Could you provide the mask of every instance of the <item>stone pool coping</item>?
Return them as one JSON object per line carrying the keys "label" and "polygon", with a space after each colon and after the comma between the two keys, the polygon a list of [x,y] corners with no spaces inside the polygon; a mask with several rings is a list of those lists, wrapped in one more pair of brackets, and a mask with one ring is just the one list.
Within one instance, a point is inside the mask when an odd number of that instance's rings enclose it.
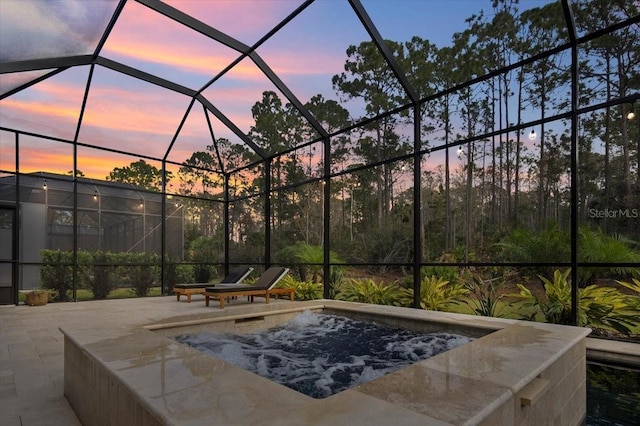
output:
{"label": "stone pool coping", "polygon": [[[217,310],[203,314],[172,316],[147,324],[125,325],[68,325],[60,328],[65,337],[65,394],[81,420],[101,424],[118,424],[132,417],[138,424],[305,425],[381,425],[510,424],[535,417],[526,404],[553,403],[550,390],[545,389],[549,374],[573,370],[585,362],[585,340],[589,329],[547,324],[327,300],[268,305],[254,304],[231,311]],[[493,333],[463,346],[325,399],[314,399],[178,343],[151,330],[160,326],[183,324],[194,325],[232,316],[267,313],[293,309],[325,308],[348,309],[367,315],[395,315],[407,320],[437,322],[457,328],[469,328]],[[565,412],[565,424],[578,424],[584,414],[584,383],[566,383],[575,394],[576,408],[559,407]],[[133,394],[138,403],[130,401]]]}
{"label": "stone pool coping", "polygon": [[640,344],[636,343],[621,341],[608,340],[600,338],[587,338],[587,356],[588,360],[612,365],[627,366],[638,369],[640,366]]}

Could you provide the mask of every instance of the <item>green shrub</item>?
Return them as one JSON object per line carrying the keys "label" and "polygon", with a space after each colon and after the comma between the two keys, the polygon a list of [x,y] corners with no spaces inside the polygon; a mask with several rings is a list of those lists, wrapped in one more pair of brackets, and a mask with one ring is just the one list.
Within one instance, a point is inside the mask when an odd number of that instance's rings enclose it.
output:
{"label": "green shrub", "polygon": [[633,291],[636,294],[627,295],[627,304],[630,308],[636,312],[640,312],[640,280],[633,278],[631,282],[616,281],[621,285]]}
{"label": "green shrub", "polygon": [[216,275],[216,271],[210,264],[218,258],[219,248],[219,242],[212,238],[202,236],[195,239],[191,242],[187,251],[187,259],[194,263],[194,276],[195,282],[202,283],[208,283],[212,277]]}
{"label": "green shrub", "polygon": [[553,282],[540,275],[539,277],[544,284],[545,298],[540,298],[531,292],[531,290],[522,284],[517,284],[520,291],[516,293],[509,294],[508,296],[518,298],[524,302],[522,307],[527,308],[529,313],[522,316],[523,319],[531,320],[535,320],[538,314],[542,314],[546,322],[558,324],[570,324],[571,304],[571,287],[568,278],[571,269],[568,269],[563,272],[556,270],[554,271]]}
{"label": "green shrub", "polygon": [[164,267],[163,271],[164,275],[164,284],[166,288],[170,291],[173,289],[174,285],[178,282],[177,279],[178,278],[177,271],[178,263],[174,260],[167,256],[165,259]]}
{"label": "green shrub", "polygon": [[[605,286],[590,285],[584,288],[578,289],[578,325],[619,332],[625,334],[630,334],[632,328],[640,326],[640,318],[634,305],[633,299],[614,288]],[[523,307],[530,309],[530,314],[524,315],[522,319],[535,320],[538,314],[542,315],[546,322],[560,324],[571,324],[571,283],[569,279],[570,268],[563,272],[556,270],[552,281],[541,276],[545,292],[544,297],[538,297],[522,284],[517,284],[521,292],[508,295],[523,300]]]}
{"label": "green shrub", "polygon": [[[638,244],[618,234],[611,235],[607,235],[599,228],[580,227],[579,231],[578,246],[578,260],[582,262],[605,263],[631,263],[640,264],[640,253],[632,247]],[[612,275],[619,276],[629,274],[635,276],[640,276],[640,268],[625,267],[621,267],[593,268],[581,267],[578,271],[579,279],[581,284],[593,284],[600,275]]]}
{"label": "green shrub", "polygon": [[[571,251],[570,238],[568,233],[561,230],[557,224],[553,224],[542,230],[537,232],[527,228],[516,229],[506,236],[501,242],[495,245],[499,249],[501,258],[505,261],[528,263],[543,263],[566,262],[570,261]],[[525,275],[531,276],[542,275],[547,275],[553,272],[551,268],[542,266],[533,266],[528,268],[521,268]]]}
{"label": "green shrub", "polygon": [[158,267],[158,256],[153,254],[145,253],[131,253],[130,255],[132,263],[129,267],[130,274],[131,286],[136,296],[143,297],[147,295],[155,280]]}
{"label": "green shrub", "polygon": [[[465,288],[463,284],[457,281],[451,282],[436,276],[431,275],[423,278],[421,282],[420,291],[420,305],[423,309],[439,311],[447,310],[452,305],[459,304],[462,299],[470,292]],[[413,288],[402,289],[403,295],[402,299],[406,307],[413,304]]]}
{"label": "green shrub", "polygon": [[78,289],[89,289],[90,281],[93,273],[92,268],[93,262],[92,253],[86,250],[79,250],[77,253],[77,260],[78,264],[77,269],[77,277],[76,284]]}
{"label": "green shrub", "polygon": [[211,266],[207,264],[197,264],[193,266],[194,279],[196,283],[208,283],[213,275],[215,275],[212,270]]}
{"label": "green shrub", "polygon": [[323,293],[322,284],[305,281],[298,281],[292,275],[287,275],[275,286],[278,288],[291,288],[295,289],[295,300],[314,300],[322,298]]}
{"label": "green shrub", "polygon": [[43,288],[50,289],[55,291],[54,300],[61,301],[68,301],[67,291],[72,289],[73,281],[73,260],[71,251],[50,250],[46,249],[41,251],[42,266],[40,270],[40,283]]}
{"label": "green shrub", "polygon": [[165,288],[170,292],[174,288],[175,284],[182,283],[194,283],[195,281],[194,269],[193,265],[179,263],[178,260],[167,258],[164,267],[164,275],[165,279],[164,284]]}
{"label": "green shrub", "polygon": [[458,279],[459,273],[459,268],[456,266],[443,266],[437,265],[435,266],[426,266],[421,268],[420,272],[421,280],[429,276],[435,276],[442,279],[449,281],[454,281]]}
{"label": "green shrub", "polygon": [[93,253],[92,252],[91,277],[88,282],[88,286],[92,293],[94,299],[106,299],[109,294],[115,287],[113,279],[113,254],[101,251],[97,251]]}
{"label": "green shrub", "polygon": [[[278,252],[276,258],[279,264],[285,265],[295,270],[302,281],[307,282],[319,283],[325,281],[323,276],[324,248],[321,246],[302,243],[296,243],[296,244],[286,247]],[[340,282],[344,275],[344,267],[340,266],[330,266],[330,284],[336,284]],[[335,252],[330,251],[330,263],[342,263],[344,262]]]}
{"label": "green shrub", "polygon": [[[135,296],[143,296],[148,295],[150,287],[160,282],[160,259],[158,255],[146,253],[113,253],[100,251],[92,252],[80,249],[77,253],[77,290],[85,289],[91,291],[93,299],[105,299],[116,287],[131,287]],[[41,250],[42,266],[40,270],[40,286],[52,290],[53,301],[68,301],[70,291],[73,287],[73,252],[56,250]],[[165,265],[165,278],[169,289],[177,282],[185,283],[194,282],[194,270],[193,265],[179,264],[169,260]]]}
{"label": "green shrub", "polygon": [[192,265],[184,264],[178,264],[176,267],[176,283],[194,283],[195,281],[194,269]]}
{"label": "green shrub", "polygon": [[323,289],[321,283],[305,282],[297,282],[295,286],[295,296],[296,300],[315,300],[323,298]]}
{"label": "green shrub", "polygon": [[507,281],[505,276],[494,276],[493,271],[484,269],[478,270],[467,270],[462,276],[462,283],[469,292],[469,297],[464,301],[473,311],[476,315],[496,317],[501,316],[505,304],[498,303],[505,295],[501,291]]}
{"label": "green shrub", "polygon": [[342,284],[339,292],[336,297],[342,300],[365,303],[387,305],[394,305],[398,306],[401,302],[402,292],[397,282],[389,284],[375,282],[371,279],[345,279]]}
{"label": "green shrub", "polygon": [[578,325],[591,327],[597,329],[610,330],[627,335],[631,334],[631,330],[640,325],[640,319],[637,310],[632,309],[626,296],[614,288],[591,285],[579,290],[578,319]]}

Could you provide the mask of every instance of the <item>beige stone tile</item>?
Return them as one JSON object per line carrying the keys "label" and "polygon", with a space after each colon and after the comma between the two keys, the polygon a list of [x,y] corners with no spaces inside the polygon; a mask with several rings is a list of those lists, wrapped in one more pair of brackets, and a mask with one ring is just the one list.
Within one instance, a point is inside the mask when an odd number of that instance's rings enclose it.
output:
{"label": "beige stone tile", "polygon": [[[483,381],[474,379],[429,368],[426,363],[419,363],[354,388],[354,390],[373,396],[410,410],[435,417],[443,421],[455,424],[462,424],[474,418],[479,421],[485,417],[489,411],[503,405],[512,398],[512,393],[507,388]],[[511,407],[508,403],[506,409],[513,415]]]}
{"label": "beige stone tile", "polygon": [[560,353],[570,347],[570,341],[564,340],[545,329],[525,323],[516,325],[500,330],[468,344],[423,361],[432,368],[445,372],[462,376],[508,388],[515,393],[517,392],[556,360]]}
{"label": "beige stone tile", "polygon": [[20,418],[22,426],[45,426],[58,425],[81,426],[80,422],[77,418],[72,410],[62,400],[59,405],[52,405],[35,410],[25,410],[21,413]]}
{"label": "beige stone tile", "polygon": [[[8,417],[24,411],[45,413],[48,405],[52,411],[39,418],[47,418],[56,425],[77,424],[77,420],[62,394],[62,365],[68,363],[70,370],[90,366],[89,360],[72,351],[64,359],[56,354],[58,346],[54,340],[45,340],[58,337],[57,326],[71,330],[86,344],[93,345],[114,366],[119,377],[140,386],[158,410],[171,408],[173,414],[184,421],[179,424],[202,424],[187,408],[195,406],[197,412],[211,414],[212,407],[222,407],[220,424],[277,424],[281,426],[309,423],[323,425],[345,424],[366,426],[396,424],[444,424],[429,413],[423,413],[427,404],[421,401],[410,408],[391,401],[381,388],[369,395],[361,390],[343,392],[341,398],[314,400],[277,385],[258,380],[250,373],[237,374],[178,349],[165,342],[160,344],[156,337],[139,337],[140,326],[156,322],[213,317],[235,313],[268,311],[293,305],[282,300],[276,303],[232,304],[223,311],[214,307],[206,308],[200,303],[177,303],[174,296],[169,297],[83,303],[49,304],[41,309],[22,307],[0,311],[2,337],[11,334],[11,344],[33,341],[44,372],[42,389],[29,396],[20,393],[14,398],[0,400],[2,408],[9,401],[13,408]],[[456,405],[466,399],[481,401],[469,412],[485,413],[487,400],[498,410],[484,417],[486,422],[505,420],[515,409],[515,402],[507,403],[508,390],[501,384],[518,383],[517,364],[503,361],[512,357],[524,359],[520,369],[540,364],[541,373],[551,367],[561,371],[566,368],[551,361],[542,363],[537,356],[555,348],[558,341],[578,339],[581,330],[531,325],[519,335],[509,332],[493,341],[502,340],[508,349],[492,352],[498,357],[489,361],[490,345],[474,351],[485,358],[477,367],[476,375],[465,376],[460,373],[471,360],[468,354],[458,354],[446,363],[428,367],[434,371],[429,377],[434,389],[444,392],[439,401],[443,407]],[[432,318],[461,327],[470,325],[485,330],[503,329],[517,323],[511,320],[489,319],[442,313],[429,313]],[[112,377],[96,374],[91,378],[110,399],[127,401],[126,392],[117,391]],[[401,390],[403,383],[399,380],[393,398],[406,398],[408,393],[423,393],[417,376],[406,391]],[[33,367],[35,360],[25,362],[13,359],[11,366],[0,365],[3,370],[20,372]],[[332,306],[345,306],[338,302],[315,301],[307,303],[295,302],[295,306],[315,307],[325,303]],[[424,311],[407,309],[401,311],[405,318],[418,319],[425,315]],[[124,404],[135,413],[140,424],[151,420],[145,418],[139,406]],[[361,305],[363,312],[387,313],[390,308]],[[538,354],[528,354],[536,340],[545,344]],[[496,381],[483,384],[492,367],[497,369]],[[10,355],[9,346],[0,341],[0,354]],[[71,420],[60,414],[55,422],[55,409],[71,414]],[[120,338],[124,338],[121,354],[116,349]],[[17,329],[6,330],[7,323]],[[138,341],[142,344],[142,350],[134,345]]]}
{"label": "beige stone tile", "polygon": [[[541,374],[541,378],[552,378],[556,376],[554,380],[550,380],[548,389],[534,406],[530,407],[520,405],[519,393],[517,394],[514,409],[516,416],[516,424],[528,424],[532,425],[549,424],[553,424],[561,412],[568,399],[571,398],[576,389],[580,388],[585,380],[586,374],[585,359],[575,362],[571,365],[567,365],[561,357],[555,364],[551,366]],[[558,366],[562,366],[569,369],[559,374],[558,370]],[[584,414],[586,406],[581,408]],[[571,358],[571,354],[566,354],[568,358]]]}
{"label": "beige stone tile", "polygon": [[9,414],[4,410],[2,406],[0,406],[0,410],[3,414],[1,415],[2,421],[2,425],[5,426],[23,426],[23,424],[18,414]]}
{"label": "beige stone tile", "polygon": [[0,376],[0,401],[7,398],[16,397],[16,391],[13,374],[9,375],[4,375]]}
{"label": "beige stone tile", "polygon": [[28,342],[22,342],[10,344],[8,349],[9,349],[10,358],[24,360],[35,360],[39,358],[37,347],[30,341]]}
{"label": "beige stone tile", "polygon": [[586,380],[577,388],[576,388],[574,393],[568,400],[560,412],[560,415],[553,424],[555,426],[580,426],[584,417],[586,404]]}

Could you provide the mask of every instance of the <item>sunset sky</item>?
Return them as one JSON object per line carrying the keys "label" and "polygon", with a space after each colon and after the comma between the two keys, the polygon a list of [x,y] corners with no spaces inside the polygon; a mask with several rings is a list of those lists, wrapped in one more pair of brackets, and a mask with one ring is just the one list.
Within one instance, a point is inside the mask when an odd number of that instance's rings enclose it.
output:
{"label": "sunset sky", "polygon": [[[102,179],[115,167],[121,167],[137,160],[139,155],[163,158],[191,101],[189,97],[96,65],[78,138],[78,142],[134,153],[133,157],[80,147],[78,168],[88,176]],[[331,85],[332,76],[343,71],[347,47],[370,39],[346,0],[317,0],[257,49],[257,53],[304,104],[317,93],[325,98],[339,100]],[[238,57],[238,52],[167,18],[134,1],[128,1],[99,56],[139,69],[197,91]],[[23,60],[92,54],[118,2],[110,0],[1,0],[0,5],[0,63]],[[71,68],[0,101],[0,126],[74,140],[90,66]],[[416,35],[442,47],[451,43],[452,35],[467,28],[465,19],[483,9],[491,16],[491,0],[361,0],[364,6],[384,38],[402,42]],[[167,0],[168,4],[245,44],[251,46],[303,3],[296,0]],[[251,108],[265,90],[273,90],[286,100],[251,60],[245,59],[202,93],[246,134],[252,125]],[[73,168],[71,145],[22,137],[20,171],[25,173],[42,170],[65,173]],[[203,150],[211,141],[202,106],[196,102],[167,158],[181,163],[195,151]],[[7,132],[0,132],[0,169],[14,170],[14,136]],[[27,73],[0,74],[0,95],[44,73],[36,71]],[[211,115],[215,136],[228,138],[236,144],[242,141]],[[356,102],[342,103],[354,118],[363,117],[364,109]],[[520,10],[544,5],[553,0],[521,0]]]}

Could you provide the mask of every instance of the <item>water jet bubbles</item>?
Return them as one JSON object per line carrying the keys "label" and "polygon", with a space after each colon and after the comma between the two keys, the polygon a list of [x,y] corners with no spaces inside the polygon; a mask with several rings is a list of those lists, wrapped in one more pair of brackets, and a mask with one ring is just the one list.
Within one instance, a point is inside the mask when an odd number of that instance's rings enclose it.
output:
{"label": "water jet bubbles", "polygon": [[389,372],[389,369],[380,369],[374,370],[371,366],[367,366],[363,368],[360,374],[353,374],[352,381],[354,386],[366,383],[373,380],[383,376]]}
{"label": "water jet bubbles", "polygon": [[468,337],[440,333],[429,335],[401,329],[395,329],[332,315],[304,312],[287,323],[273,329],[239,336],[204,333],[198,336],[180,336],[175,339],[196,348],[312,397],[323,398],[382,376],[430,356],[471,341]]}
{"label": "water jet bubbles", "polygon": [[270,371],[267,365],[264,355],[260,355],[257,360],[256,366],[257,372],[260,376],[266,377],[270,376]]}

